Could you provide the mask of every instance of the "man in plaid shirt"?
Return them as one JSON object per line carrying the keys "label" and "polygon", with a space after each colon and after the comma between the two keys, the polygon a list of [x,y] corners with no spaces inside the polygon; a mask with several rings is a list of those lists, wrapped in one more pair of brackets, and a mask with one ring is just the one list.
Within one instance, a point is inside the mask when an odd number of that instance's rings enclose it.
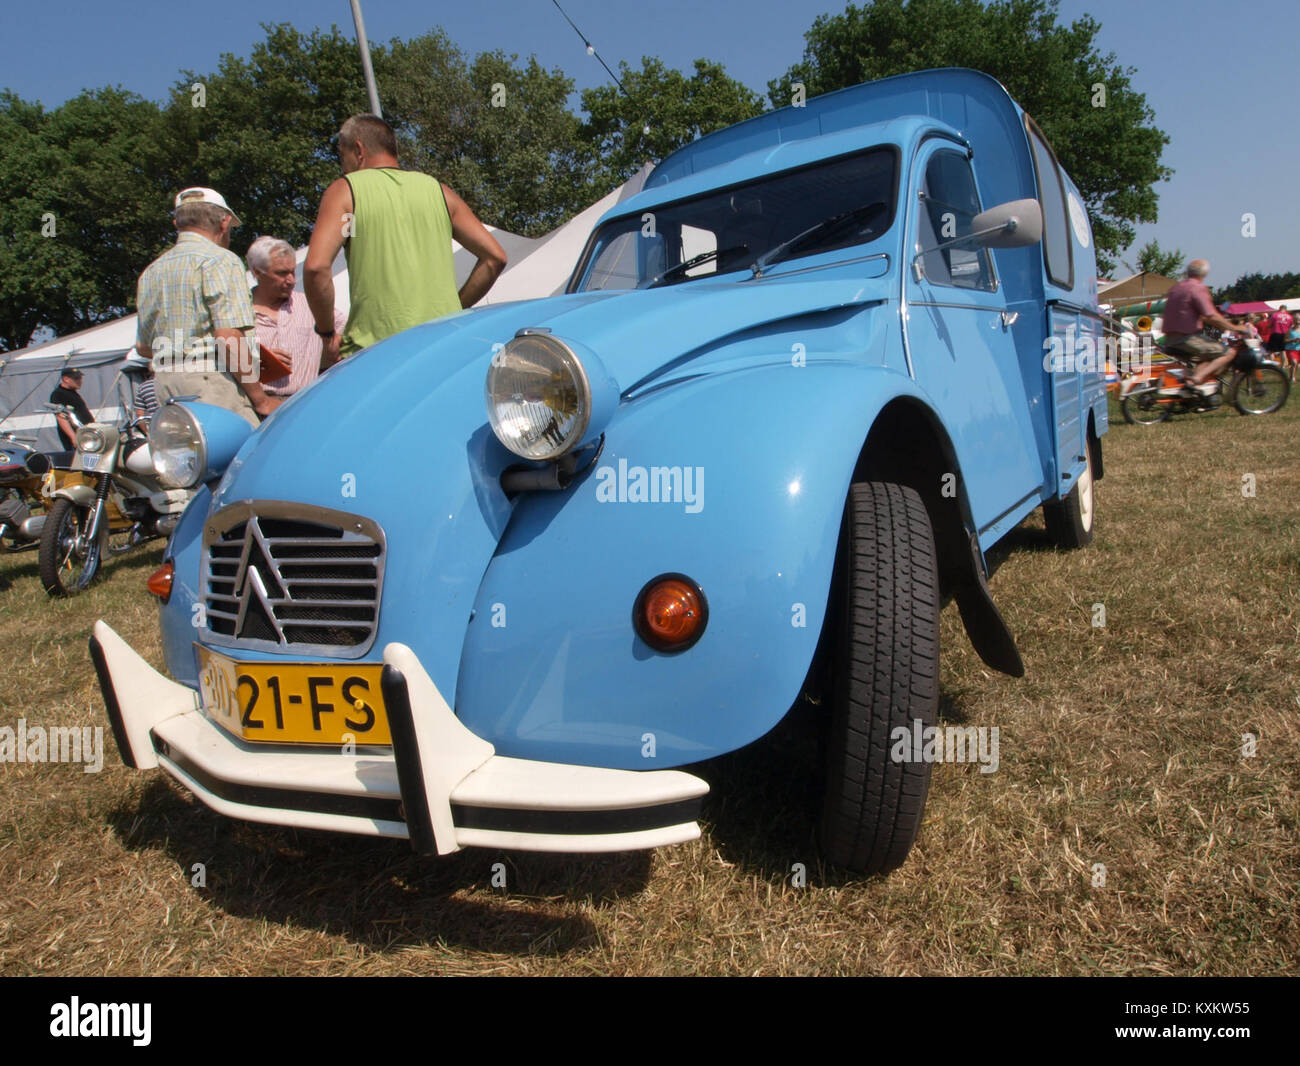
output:
{"label": "man in plaid shirt", "polygon": [[137,352],[154,363],[156,390],[160,402],[177,395],[189,395],[239,414],[255,426],[283,401],[267,395],[260,384],[252,307],[244,267],[239,257],[229,251],[230,233],[240,223],[219,192],[198,186],[177,194],[173,218],[178,234],[176,244],[147,267],[139,279],[137,290]]}

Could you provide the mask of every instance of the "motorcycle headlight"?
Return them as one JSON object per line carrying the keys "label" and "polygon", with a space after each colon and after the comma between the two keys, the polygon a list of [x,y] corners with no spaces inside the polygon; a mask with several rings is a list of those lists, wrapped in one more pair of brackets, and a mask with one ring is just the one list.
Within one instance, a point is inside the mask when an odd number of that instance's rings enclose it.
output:
{"label": "motorcycle headlight", "polygon": [[78,429],[76,435],[76,441],[77,449],[86,453],[96,454],[103,451],[106,443],[104,433],[95,427],[85,426]]}
{"label": "motorcycle headlight", "polygon": [[527,333],[514,338],[493,358],[486,380],[485,397],[491,427],[502,444],[514,453],[529,460],[550,460],[565,454],[583,439],[592,418],[592,391],[587,372],[572,347],[545,333]]}
{"label": "motorcycle headlight", "polygon": [[156,413],[151,422],[149,434],[149,447],[155,471],[165,484],[173,488],[189,488],[197,484],[203,475],[207,459],[207,447],[202,428],[192,412],[181,404],[166,404]]}

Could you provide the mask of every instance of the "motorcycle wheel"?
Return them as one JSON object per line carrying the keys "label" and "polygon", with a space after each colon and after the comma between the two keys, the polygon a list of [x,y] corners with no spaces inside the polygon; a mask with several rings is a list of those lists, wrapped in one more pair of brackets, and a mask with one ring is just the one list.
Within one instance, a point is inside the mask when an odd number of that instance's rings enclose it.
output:
{"label": "motorcycle wheel", "polygon": [[1252,370],[1243,372],[1239,375],[1234,393],[1233,405],[1243,415],[1272,413],[1280,409],[1288,399],[1290,383],[1285,373],[1279,368],[1272,366],[1263,366]]}
{"label": "motorcycle wheel", "polygon": [[1124,396],[1121,405],[1121,411],[1126,422],[1138,425],[1154,425],[1168,420],[1171,415],[1171,403],[1164,401],[1156,387],[1136,389]]}
{"label": "motorcycle wheel", "polygon": [[42,531],[38,556],[38,568],[41,581],[48,595],[54,598],[77,594],[86,588],[96,576],[101,561],[104,539],[101,535],[82,555],[77,553],[76,545],[91,519],[94,508],[79,506],[67,499],[61,498],[53,502]]}

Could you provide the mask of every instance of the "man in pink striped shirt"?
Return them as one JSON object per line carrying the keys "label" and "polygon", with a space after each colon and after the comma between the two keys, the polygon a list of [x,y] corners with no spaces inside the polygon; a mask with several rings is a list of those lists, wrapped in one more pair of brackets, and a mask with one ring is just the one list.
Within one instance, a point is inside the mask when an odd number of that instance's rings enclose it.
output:
{"label": "man in pink striped shirt", "polygon": [[[257,341],[263,352],[269,347],[291,364],[290,374],[275,380],[263,381],[264,390],[271,395],[287,397],[299,391],[317,377],[320,371],[322,339],[315,331],[315,321],[304,294],[294,291],[296,268],[295,250],[287,241],[263,235],[253,242],[247,253],[247,261],[256,281],[252,296]],[[335,327],[341,332],[346,321],[346,314],[335,308]]]}

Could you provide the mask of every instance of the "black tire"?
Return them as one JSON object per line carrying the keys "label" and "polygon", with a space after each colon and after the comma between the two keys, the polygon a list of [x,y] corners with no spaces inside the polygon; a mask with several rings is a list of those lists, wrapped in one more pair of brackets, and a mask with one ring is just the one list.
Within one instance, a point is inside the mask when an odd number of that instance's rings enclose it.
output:
{"label": "black tire", "polygon": [[932,727],[937,721],[940,595],[934,537],[926,508],[915,490],[892,483],[866,482],[852,485],[843,520],[832,621],[835,636],[831,668],[831,712],[827,738],[827,767],[820,833],[823,855],[834,865],[869,874],[891,871],[905,861],[920,827],[931,775],[928,762],[892,760],[893,731],[901,727],[911,734],[914,721]]}
{"label": "black tire", "polygon": [[1233,406],[1243,415],[1274,413],[1285,404],[1289,394],[1290,381],[1284,371],[1274,366],[1265,365],[1238,375],[1233,393]]}
{"label": "black tire", "polygon": [[1092,541],[1095,522],[1095,485],[1092,441],[1088,442],[1086,449],[1086,464],[1084,470],[1065,499],[1044,503],[1043,508],[1047,536],[1054,546],[1070,550],[1086,547]]}
{"label": "black tire", "polygon": [[75,551],[75,541],[83,532],[93,512],[92,506],[80,506],[65,498],[54,500],[43,526],[38,555],[38,568],[41,581],[48,595],[56,598],[82,592],[96,576],[103,555],[104,537],[99,537],[81,557]]}
{"label": "black tire", "polygon": [[1168,420],[1172,413],[1172,404],[1168,402],[1161,402],[1158,386],[1136,388],[1124,396],[1121,402],[1121,411],[1126,423],[1140,425],[1154,425]]}

